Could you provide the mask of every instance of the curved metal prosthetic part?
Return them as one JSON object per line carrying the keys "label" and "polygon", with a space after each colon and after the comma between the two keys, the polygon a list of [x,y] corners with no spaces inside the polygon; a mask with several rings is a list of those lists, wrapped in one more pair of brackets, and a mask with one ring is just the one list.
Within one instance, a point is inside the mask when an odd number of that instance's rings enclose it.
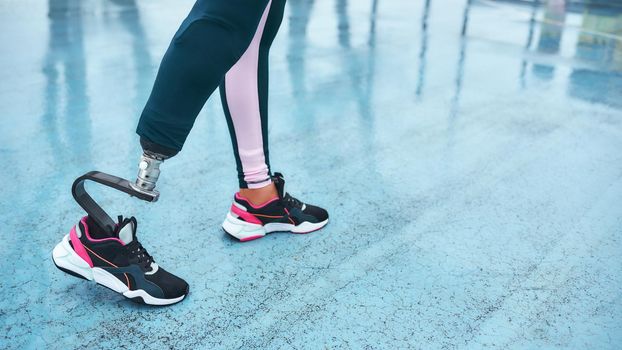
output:
{"label": "curved metal prosthetic part", "polygon": [[128,180],[109,174],[96,171],[91,171],[76,179],[72,186],[72,194],[75,200],[100,227],[110,233],[114,231],[116,223],[88,193],[85,188],[85,181],[93,181],[112,188],[121,191],[139,199],[151,202],[156,202],[160,194],[156,191],[138,191],[131,186]]}

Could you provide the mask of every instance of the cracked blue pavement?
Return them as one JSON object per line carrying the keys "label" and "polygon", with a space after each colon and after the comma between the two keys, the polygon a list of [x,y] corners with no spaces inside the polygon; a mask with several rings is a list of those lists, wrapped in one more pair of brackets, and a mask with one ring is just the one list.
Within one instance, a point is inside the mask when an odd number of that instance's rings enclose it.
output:
{"label": "cracked blue pavement", "polygon": [[327,228],[309,235],[274,234],[242,245],[224,234],[220,226],[237,185],[234,160],[219,99],[213,97],[203,109],[183,151],[163,165],[160,202],[152,204],[92,186],[109,212],[137,216],[140,239],[162,266],[186,279],[191,287],[188,299],[172,307],[154,308],[135,304],[109,290],[62,273],[51,263],[51,249],[83,214],[69,193],[72,180],[89,170],[98,170],[133,179],[140,151],[134,129],[167,44],[193,2],[188,0],[14,1],[0,3],[0,156],[2,160],[0,202],[0,349],[188,349],[399,349],[511,348],[516,349],[618,349],[622,343],[622,4],[551,1],[535,4],[528,1],[437,0],[290,0],[271,54],[270,128],[272,168],[285,173],[291,194],[326,207],[332,215]]}

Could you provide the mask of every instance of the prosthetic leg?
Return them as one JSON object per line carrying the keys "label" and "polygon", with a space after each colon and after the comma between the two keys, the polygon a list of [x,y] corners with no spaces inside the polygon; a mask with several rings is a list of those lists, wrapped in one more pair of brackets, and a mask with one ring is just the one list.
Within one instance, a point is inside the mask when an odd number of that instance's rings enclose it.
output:
{"label": "prosthetic leg", "polygon": [[85,188],[85,181],[93,181],[106,186],[110,187],[128,194],[139,199],[149,202],[154,202],[158,200],[159,196],[159,192],[155,190],[156,183],[159,177],[160,171],[159,167],[161,163],[172,155],[164,155],[150,151],[145,149],[138,166],[139,168],[137,178],[134,182],[109,174],[97,171],[91,171],[81,176],[74,181],[72,188],[72,194],[77,203],[84,209],[92,220],[102,229],[110,234],[114,231],[116,223],[89,194]]}

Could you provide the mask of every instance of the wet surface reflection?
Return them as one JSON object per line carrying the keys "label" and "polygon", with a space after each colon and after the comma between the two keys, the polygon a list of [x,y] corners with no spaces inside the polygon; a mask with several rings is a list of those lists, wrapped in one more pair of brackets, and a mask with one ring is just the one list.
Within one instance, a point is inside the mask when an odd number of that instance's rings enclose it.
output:
{"label": "wet surface reflection", "polygon": [[615,348],[620,342],[622,267],[619,200],[622,196],[622,118],[622,5],[614,1],[362,0],[288,0],[282,28],[271,49],[270,131],[271,165],[288,176],[288,191],[329,208],[332,220],[325,230],[306,236],[275,234],[247,245],[228,239],[219,228],[238,180],[225,121],[217,98],[207,103],[181,154],[166,163],[161,178],[161,201],[144,205],[126,197],[102,196],[102,204],[139,218],[141,240],[165,267],[189,280],[191,297],[173,308],[147,309],[127,302],[111,292],[60,274],[49,261],[51,248],[82,214],[68,191],[73,178],[93,168],[132,178],[139,149],[134,129],[171,36],[191,6],[192,0],[109,0],[98,2],[71,0],[25,1],[0,3],[0,38],[6,45],[0,56],[0,153],[6,169],[0,175],[4,187],[0,194],[0,262],[0,348],[117,348],[121,347],[270,349],[318,347],[327,348],[440,348],[497,346],[507,348]]}

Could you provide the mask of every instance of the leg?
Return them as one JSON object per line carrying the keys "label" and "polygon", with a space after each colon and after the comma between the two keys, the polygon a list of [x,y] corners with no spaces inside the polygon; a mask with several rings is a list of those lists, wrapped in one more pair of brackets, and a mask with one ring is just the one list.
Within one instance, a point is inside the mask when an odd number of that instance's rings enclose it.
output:
{"label": "leg", "polygon": [[[153,190],[159,174],[159,166],[162,161],[180,151],[203,104],[221,81],[224,75],[247,49],[269,0],[198,0],[174,37],[162,61],[152,93],[140,119],[137,129],[144,152],[136,185],[138,190]],[[188,293],[188,283],[160,267],[136,238],[137,221],[134,217],[124,220],[121,216],[111,232],[98,226],[88,217],[83,217],[53,250],[53,260],[58,268],[74,276],[97,282],[135,301],[156,305],[169,305],[183,300]]]}
{"label": "leg", "polygon": [[253,240],[275,231],[289,231],[295,233],[307,233],[320,229],[328,223],[328,213],[322,208],[302,202],[285,192],[285,182],[281,173],[270,174],[267,127],[268,117],[268,55],[271,44],[277,32],[282,19],[285,0],[270,0],[269,10],[264,14],[253,39],[245,53],[227,73],[220,87],[221,97],[231,136],[238,172],[240,191],[235,194],[230,210],[223,223],[223,229],[229,234],[241,241]]}
{"label": "leg", "polygon": [[198,0],[175,35],[163,59],[150,97],[141,116],[137,129],[138,134],[153,143],[176,151],[180,150],[197,116],[207,99],[219,84],[224,75],[246,50],[267,4],[267,0]]}
{"label": "leg", "polygon": [[221,99],[227,120],[237,166],[239,185],[243,192],[262,194],[257,198],[257,202],[276,196],[276,190],[272,184],[269,165],[267,124],[268,120],[268,58],[270,47],[277,33],[283,17],[285,0],[271,0],[261,19],[251,43],[243,55],[227,73],[224,80],[220,86]]}
{"label": "leg", "polygon": [[222,80],[223,76],[235,63],[245,51],[253,36],[269,0],[198,0],[172,40],[160,66],[152,92],[142,114],[136,130],[140,137],[144,153],[141,159],[138,178],[134,186],[136,190],[152,193],[159,175],[159,166],[162,161],[177,154],[182,148],[198,114],[208,98]]}

